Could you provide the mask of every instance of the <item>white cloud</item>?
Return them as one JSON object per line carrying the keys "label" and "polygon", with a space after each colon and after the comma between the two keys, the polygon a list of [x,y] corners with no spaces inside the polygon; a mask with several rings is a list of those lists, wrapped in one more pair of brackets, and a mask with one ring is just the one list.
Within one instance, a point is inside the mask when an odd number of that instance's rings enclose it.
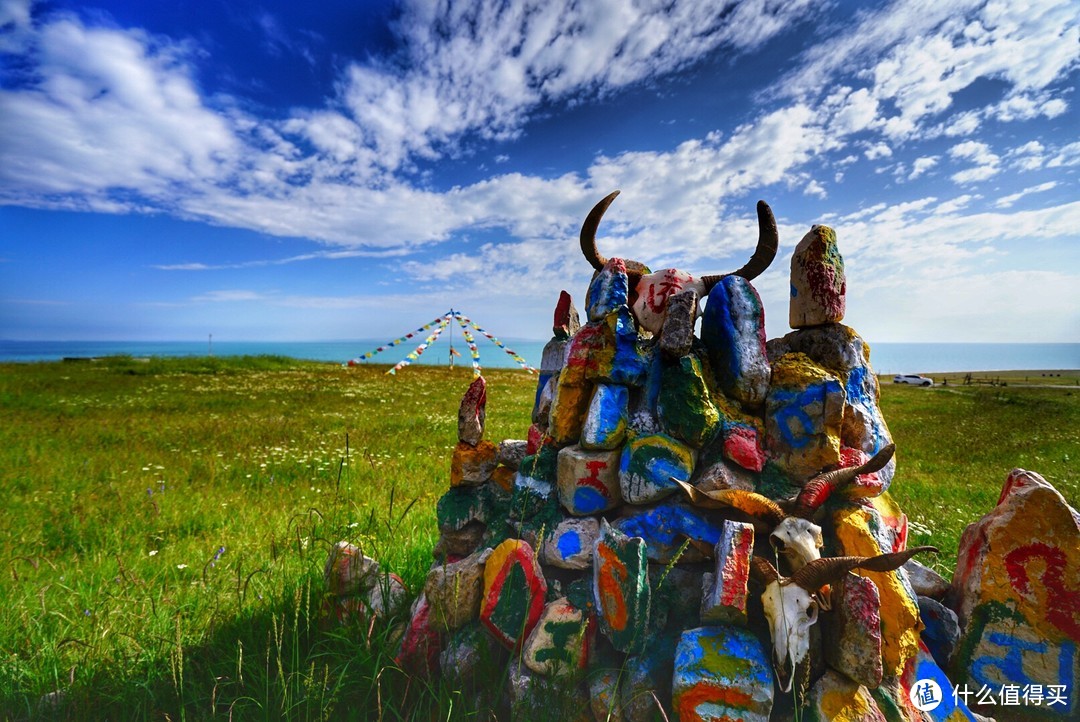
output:
{"label": "white cloud", "polygon": [[939,156],[926,156],[920,157],[914,160],[912,166],[912,171],[908,176],[908,180],[915,180],[932,168],[938,163]]}
{"label": "white cloud", "polygon": [[230,290],[220,290],[210,291],[192,298],[192,302],[205,303],[219,303],[223,302],[228,303],[239,302],[260,301],[265,299],[265,295],[254,291],[248,290],[232,289]]}
{"label": "white cloud", "polygon": [[965,141],[951,147],[948,152],[953,159],[970,161],[976,164],[975,166],[955,173],[950,178],[958,184],[972,183],[988,179],[1000,172],[1000,157],[993,153],[988,145],[979,141]]}
{"label": "white cloud", "polygon": [[1054,156],[1049,160],[1046,165],[1051,168],[1068,167],[1080,165],[1080,142],[1075,142],[1059,148]]}
{"label": "white cloud", "polygon": [[1006,155],[1013,166],[1025,171],[1035,170],[1042,167],[1046,161],[1045,153],[1046,149],[1039,141],[1030,141],[1010,150]]}
{"label": "white cloud", "polygon": [[1018,200],[1030,194],[1042,192],[1055,188],[1059,184],[1055,181],[1051,181],[1024,189],[1016,193],[1001,197],[994,204],[1000,208],[1006,208],[1011,206]]}
{"label": "white cloud", "polygon": [[887,144],[880,142],[875,144],[868,146],[864,152],[865,157],[870,160],[874,160],[882,158],[892,157],[892,150]]}

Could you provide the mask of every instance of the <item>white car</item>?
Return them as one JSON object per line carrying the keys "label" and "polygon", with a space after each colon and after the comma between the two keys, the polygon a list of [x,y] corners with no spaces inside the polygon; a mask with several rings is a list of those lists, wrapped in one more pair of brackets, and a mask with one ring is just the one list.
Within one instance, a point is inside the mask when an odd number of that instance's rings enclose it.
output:
{"label": "white car", "polygon": [[918,375],[896,375],[893,379],[893,383],[900,383],[928,387],[933,385],[932,379]]}

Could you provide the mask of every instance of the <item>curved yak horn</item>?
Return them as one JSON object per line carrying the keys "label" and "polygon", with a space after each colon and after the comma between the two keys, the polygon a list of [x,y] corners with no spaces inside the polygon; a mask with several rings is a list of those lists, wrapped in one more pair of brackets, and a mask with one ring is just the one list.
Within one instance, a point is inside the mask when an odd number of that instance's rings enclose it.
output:
{"label": "curved yak horn", "polygon": [[858,476],[873,473],[883,468],[891,459],[895,451],[895,444],[890,443],[877,452],[873,457],[860,466],[840,469],[820,474],[805,485],[796,500],[792,508],[792,515],[809,520],[814,514],[830,497],[838,489],[854,481]]}
{"label": "curved yak horn", "polygon": [[701,491],[691,485],[676,478],[670,477],[686,494],[693,505],[704,508],[733,508],[776,527],[786,515],[777,503],[765,496],[754,492],[735,489],[707,491]]}
{"label": "curved yak horn", "polygon": [[850,556],[825,558],[811,561],[790,577],[791,582],[811,592],[816,592],[824,586],[838,580],[848,572],[856,568],[861,568],[871,571],[884,572],[896,570],[918,553],[926,551],[937,553],[938,548],[930,546],[922,546],[903,551],[869,557]]}
{"label": "curved yak horn", "polygon": [[775,258],[778,248],[779,239],[776,222],[770,207],[764,200],[757,202],[757,210],[759,225],[759,236],[757,246],[753,255],[743,267],[730,274],[704,276],[702,280],[704,284],[706,294],[726,275],[738,275],[748,280],[752,280],[765,271]]}
{"label": "curved yak horn", "polygon": [[597,252],[595,238],[599,223],[607,209],[620,192],[616,190],[597,203],[589,213],[582,226],[580,233],[580,243],[583,254],[593,268],[598,271],[602,270],[607,260]]}
{"label": "curved yak horn", "polygon": [[780,579],[780,575],[776,569],[769,561],[762,557],[755,555],[751,558],[750,573],[751,577],[764,586]]}

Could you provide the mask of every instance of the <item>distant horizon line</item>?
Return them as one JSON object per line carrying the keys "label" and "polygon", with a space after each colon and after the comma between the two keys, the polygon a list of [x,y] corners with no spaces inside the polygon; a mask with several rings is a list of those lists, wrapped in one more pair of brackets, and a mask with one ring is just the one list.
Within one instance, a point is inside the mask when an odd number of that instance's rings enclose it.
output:
{"label": "distant horizon line", "polygon": [[[209,338],[200,339],[186,338],[158,339],[123,338],[59,338],[41,339],[19,338],[0,338],[0,343],[165,343],[176,344],[181,343],[204,344],[209,343]],[[885,344],[969,345],[981,344],[986,345],[1080,345],[1080,340],[1070,341],[917,341],[874,340],[870,345]],[[215,338],[214,343],[263,343],[267,344],[312,343],[348,343],[376,341],[383,337],[369,336],[368,337],[317,339],[255,339],[224,337],[219,340]],[[500,336],[499,339],[536,343],[547,342],[550,338],[542,338],[507,336]],[[413,333],[414,337],[421,335]]]}

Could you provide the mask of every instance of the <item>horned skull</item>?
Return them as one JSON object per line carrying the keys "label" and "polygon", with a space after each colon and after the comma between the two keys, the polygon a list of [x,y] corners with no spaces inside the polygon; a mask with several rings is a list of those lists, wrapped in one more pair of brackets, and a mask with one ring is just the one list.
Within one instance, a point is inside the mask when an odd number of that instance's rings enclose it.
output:
{"label": "horned skull", "polygon": [[[675,269],[667,269],[653,273],[647,266],[636,261],[624,260],[629,283],[631,310],[639,326],[655,334],[660,333],[667,311],[667,301],[670,296],[689,289],[695,290],[700,298],[707,295],[724,275],[709,275],[696,279],[689,273]],[[758,201],[759,237],[757,247],[752,257],[743,267],[729,275],[738,275],[749,280],[754,279],[770,265],[776,254],[778,246],[778,233],[772,211],[764,201]],[[596,231],[605,211],[619,193],[615,191],[603,199],[591,210],[581,228],[580,239],[583,255],[598,273],[608,260],[597,252],[595,239]]]}
{"label": "horned skull", "polygon": [[926,551],[937,553],[937,548],[929,546],[920,546],[909,550],[870,557],[843,556],[817,559],[805,565],[790,577],[782,577],[770,562],[759,556],[752,558],[751,575],[765,587],[761,597],[773,644],[773,662],[778,684],[783,692],[790,692],[796,672],[808,661],[809,645],[809,630],[817,620],[822,604],[821,589],[856,568],[880,572],[894,571],[918,553]]}

